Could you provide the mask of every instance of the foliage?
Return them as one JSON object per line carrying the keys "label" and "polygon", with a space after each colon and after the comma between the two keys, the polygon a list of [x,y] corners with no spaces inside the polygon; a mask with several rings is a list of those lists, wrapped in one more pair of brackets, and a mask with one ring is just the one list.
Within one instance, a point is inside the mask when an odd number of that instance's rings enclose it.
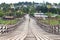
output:
{"label": "foliage", "polygon": [[16,13],[16,17],[21,17],[25,14],[21,11],[17,12]]}
{"label": "foliage", "polygon": [[0,17],[4,16],[4,13],[1,9],[0,12]]}
{"label": "foliage", "polygon": [[54,14],[50,12],[46,12],[48,13],[45,13],[45,15],[50,16],[50,17],[54,15]]}
{"label": "foliage", "polygon": [[0,19],[0,24],[16,24],[17,20],[18,19],[10,20],[6,20]]}
{"label": "foliage", "polygon": [[52,25],[56,25],[60,24],[58,20],[53,20],[51,19],[49,24],[48,20],[39,20],[42,22]]}

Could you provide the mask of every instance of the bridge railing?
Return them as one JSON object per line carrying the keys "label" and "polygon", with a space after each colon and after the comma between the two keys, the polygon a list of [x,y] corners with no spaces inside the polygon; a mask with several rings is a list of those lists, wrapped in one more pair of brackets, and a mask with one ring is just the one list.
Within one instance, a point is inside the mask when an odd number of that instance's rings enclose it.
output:
{"label": "bridge railing", "polygon": [[19,18],[18,22],[17,23],[12,25],[9,25],[5,24],[7,25],[0,24],[0,34],[2,34],[13,30],[17,28],[17,26],[18,26],[25,20],[24,17],[23,18]]}
{"label": "bridge railing", "polygon": [[39,21],[41,19],[37,18],[39,19],[36,18],[35,19],[37,23],[41,28],[47,32],[55,34],[60,34],[60,25],[50,25],[46,23]]}

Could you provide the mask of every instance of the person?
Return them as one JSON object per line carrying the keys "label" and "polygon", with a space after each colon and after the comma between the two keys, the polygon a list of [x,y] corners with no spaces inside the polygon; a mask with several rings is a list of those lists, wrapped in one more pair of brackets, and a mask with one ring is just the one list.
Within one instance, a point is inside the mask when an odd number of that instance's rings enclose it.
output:
{"label": "person", "polygon": [[29,17],[29,21],[30,23],[30,19]]}

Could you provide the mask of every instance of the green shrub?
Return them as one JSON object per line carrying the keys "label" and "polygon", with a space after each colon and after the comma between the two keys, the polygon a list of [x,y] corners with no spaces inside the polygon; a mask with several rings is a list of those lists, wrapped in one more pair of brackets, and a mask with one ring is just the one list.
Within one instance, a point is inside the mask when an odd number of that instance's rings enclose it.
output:
{"label": "green shrub", "polygon": [[1,9],[0,11],[0,16],[1,18],[4,14],[4,13]]}

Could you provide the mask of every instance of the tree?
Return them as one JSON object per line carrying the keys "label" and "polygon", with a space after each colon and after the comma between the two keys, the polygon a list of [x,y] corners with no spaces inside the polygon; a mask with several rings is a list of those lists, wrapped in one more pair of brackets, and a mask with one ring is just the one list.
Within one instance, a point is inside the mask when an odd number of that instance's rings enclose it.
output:
{"label": "tree", "polygon": [[24,7],[23,10],[24,13],[28,13],[29,12],[29,8],[28,7]]}
{"label": "tree", "polygon": [[8,11],[10,6],[8,5],[10,4],[2,3],[0,6],[2,7],[4,12]]}
{"label": "tree", "polygon": [[32,16],[34,16],[34,14],[36,11],[34,6],[34,2],[32,6],[30,6],[29,10],[29,14]]}
{"label": "tree", "polygon": [[59,6],[60,4],[60,3],[58,4]]}
{"label": "tree", "polygon": [[36,9],[36,10],[39,14],[39,11],[43,8],[41,6],[37,6]]}
{"label": "tree", "polygon": [[51,3],[47,2],[46,1],[46,5],[51,5]]}
{"label": "tree", "polygon": [[51,6],[52,5],[47,5],[48,11],[48,18],[49,20],[48,21],[50,26],[50,21],[51,15],[49,14],[51,14],[49,10],[50,10]]}
{"label": "tree", "polygon": [[52,3],[56,6],[59,4],[56,3]]}
{"label": "tree", "polygon": [[4,13],[1,9],[0,11],[0,17],[3,17],[4,15]]}
{"label": "tree", "polygon": [[51,8],[50,7],[49,12],[55,13],[56,14],[57,13],[57,9],[55,8]]}
{"label": "tree", "polygon": [[58,15],[59,14],[60,16],[60,9],[58,8],[56,10]]}

